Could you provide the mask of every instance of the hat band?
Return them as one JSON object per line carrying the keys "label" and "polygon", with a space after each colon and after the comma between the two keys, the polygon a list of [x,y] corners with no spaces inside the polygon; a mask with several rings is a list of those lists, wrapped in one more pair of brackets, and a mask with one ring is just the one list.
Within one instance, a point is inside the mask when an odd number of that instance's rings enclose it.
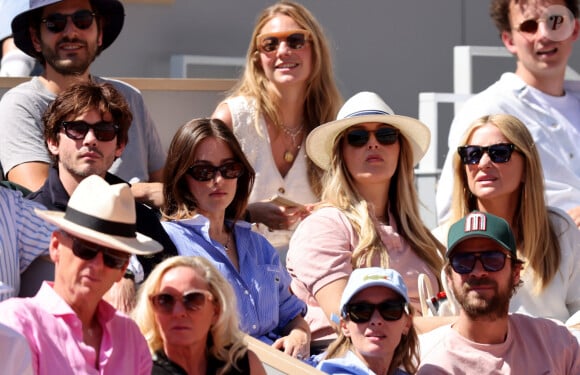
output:
{"label": "hat band", "polygon": [[121,223],[102,219],[92,216],[69,207],[68,206],[64,218],[71,222],[105,234],[132,238],[136,238],[136,225],[134,224]]}
{"label": "hat band", "polygon": [[345,118],[349,118],[361,116],[380,115],[393,115],[389,113],[384,111],[376,110],[362,110],[360,111],[354,112],[344,117]]}

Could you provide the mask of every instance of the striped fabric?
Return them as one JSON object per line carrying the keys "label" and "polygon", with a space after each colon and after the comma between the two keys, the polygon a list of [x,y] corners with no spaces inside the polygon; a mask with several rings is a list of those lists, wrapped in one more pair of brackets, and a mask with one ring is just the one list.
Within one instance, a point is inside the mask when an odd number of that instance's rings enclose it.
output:
{"label": "striped fabric", "polygon": [[1,187],[0,189],[0,301],[8,298],[17,295],[20,288],[20,275],[36,257],[48,254],[48,244],[54,227],[37,216],[34,212],[34,208],[45,208],[40,204],[24,199],[20,192]]}

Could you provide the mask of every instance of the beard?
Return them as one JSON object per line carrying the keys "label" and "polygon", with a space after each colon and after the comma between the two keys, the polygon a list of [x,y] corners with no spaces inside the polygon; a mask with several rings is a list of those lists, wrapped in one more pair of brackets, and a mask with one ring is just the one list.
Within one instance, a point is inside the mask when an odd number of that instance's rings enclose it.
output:
{"label": "beard", "polygon": [[[514,285],[513,279],[510,277],[507,288],[500,291],[497,284],[494,280],[486,279],[471,278],[457,288],[454,283],[452,287],[454,294],[458,302],[467,315],[474,320],[481,318],[489,319],[493,320],[507,316],[509,309],[509,305]],[[492,286],[495,292],[493,296],[486,298],[470,289],[474,286]]]}
{"label": "beard", "polygon": [[[95,59],[98,53],[98,46],[94,45],[75,39],[70,39],[66,37],[58,41],[55,48],[53,48],[42,42],[41,49],[42,53],[47,65],[52,67],[56,72],[64,76],[70,76],[81,75],[88,71],[89,67]],[[83,45],[85,48],[86,54],[77,54],[69,56],[60,56],[57,50],[60,43],[75,43]]]}

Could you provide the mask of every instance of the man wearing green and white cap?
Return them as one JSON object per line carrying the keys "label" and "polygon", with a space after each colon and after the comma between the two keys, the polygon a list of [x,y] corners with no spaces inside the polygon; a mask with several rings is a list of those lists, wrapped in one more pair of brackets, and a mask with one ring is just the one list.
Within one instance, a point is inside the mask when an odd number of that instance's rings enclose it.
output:
{"label": "man wearing green and white cap", "polygon": [[517,248],[513,234],[508,223],[503,219],[488,213],[474,211],[451,226],[448,236],[447,262],[445,268],[447,280],[460,306],[458,319],[452,324],[441,327],[429,333],[420,336],[421,348],[421,362],[418,374],[476,373],[484,374],[580,374],[580,349],[578,341],[566,328],[550,320],[517,314],[508,314],[510,299],[519,284],[523,262],[517,258]]}

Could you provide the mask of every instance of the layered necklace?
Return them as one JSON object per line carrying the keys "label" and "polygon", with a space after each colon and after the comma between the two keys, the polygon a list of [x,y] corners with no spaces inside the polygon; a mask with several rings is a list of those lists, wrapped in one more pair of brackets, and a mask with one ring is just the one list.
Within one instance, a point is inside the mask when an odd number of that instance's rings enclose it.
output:
{"label": "layered necklace", "polygon": [[304,129],[304,124],[301,125],[295,128],[289,128],[282,124],[280,126],[286,135],[288,135],[291,139],[292,144],[291,149],[286,149],[283,155],[284,160],[288,163],[292,163],[295,158],[294,150],[296,150],[296,154],[298,153],[301,147],[301,142],[297,144],[297,139],[302,133]]}

